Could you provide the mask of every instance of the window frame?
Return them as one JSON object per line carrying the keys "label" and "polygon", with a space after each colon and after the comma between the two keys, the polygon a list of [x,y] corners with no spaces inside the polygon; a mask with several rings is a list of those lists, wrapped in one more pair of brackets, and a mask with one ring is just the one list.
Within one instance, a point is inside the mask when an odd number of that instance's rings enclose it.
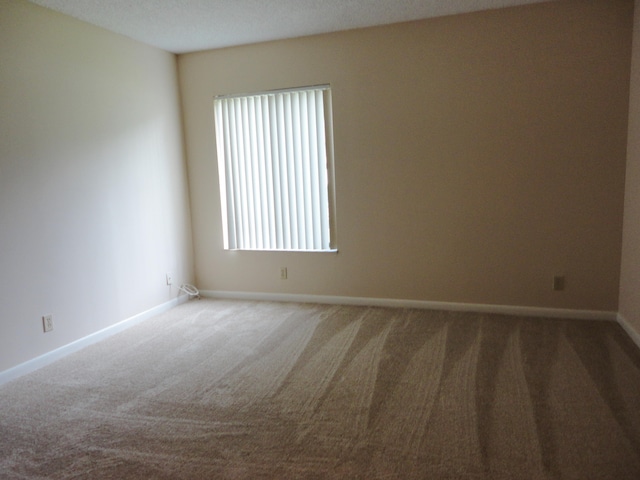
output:
{"label": "window frame", "polygon": [[[337,252],[336,231],[335,170],[333,130],[332,93],[330,84],[317,85],[288,88],[249,93],[240,93],[224,95],[218,95],[214,97],[214,112],[215,136],[219,183],[219,190],[221,206],[223,241],[225,250],[291,252],[312,252],[316,253]],[[312,217],[309,221],[306,216],[302,227],[290,230],[297,236],[301,235],[300,228],[308,230],[308,221],[326,223],[326,231],[322,227],[322,235],[325,240],[320,247],[297,246],[298,240],[286,245],[282,244],[274,245],[272,237],[270,241],[266,241],[267,245],[262,245],[260,240],[250,245],[246,243],[246,233],[238,239],[238,227],[237,223],[238,212],[235,205],[228,205],[234,201],[236,193],[230,194],[228,190],[233,190],[238,188],[237,170],[234,174],[227,171],[238,167],[237,160],[231,152],[230,142],[241,137],[247,146],[247,141],[243,136],[247,132],[242,132],[231,140],[229,130],[234,130],[234,122],[230,122],[221,109],[225,108],[222,103],[231,100],[259,101],[264,98],[275,97],[298,93],[308,93],[311,92],[321,92],[322,115],[323,123],[324,142],[317,142],[312,145],[323,145],[324,158],[317,161],[318,163],[305,166],[309,170],[320,165],[326,172],[310,180],[316,183],[309,184],[310,179],[306,178],[306,186],[312,185],[315,190],[320,191],[323,202],[326,202],[326,212],[321,214],[321,218]],[[263,143],[268,129],[270,139],[275,134],[270,130],[275,130],[279,138],[284,134],[281,130],[281,118],[276,115],[277,125],[273,126],[274,117],[268,113],[269,122],[265,130],[249,128],[248,142],[254,147],[258,136]],[[260,204],[260,208],[252,209],[262,211],[258,218],[245,218],[241,221],[254,232],[261,231],[264,238],[264,231],[260,227],[263,222],[273,221],[273,216],[277,213],[269,211],[265,217],[264,210],[271,208],[251,199],[252,203],[256,205]],[[252,159],[250,154],[243,152],[237,155],[249,158],[241,160],[242,165],[251,165],[266,168],[261,162],[269,161],[264,158]],[[272,160],[271,168],[282,168],[283,162],[292,162],[291,158],[284,159]],[[304,182],[300,182],[299,171],[294,182],[294,191],[304,191]],[[296,206],[285,209],[279,209],[287,212],[285,223],[292,219],[296,210]],[[246,190],[248,197],[261,192],[260,187],[250,190],[248,184],[240,187]],[[292,160],[300,168],[304,162],[311,162],[308,158],[296,158]],[[311,113],[304,119],[300,113],[300,122],[305,125],[311,122]],[[291,183],[291,175],[288,175],[286,184],[280,186],[289,190]],[[242,127],[236,130],[244,130],[247,126],[245,118],[240,118]],[[293,139],[287,136],[287,142],[298,142],[303,141],[294,136]],[[307,193],[299,194],[306,198],[312,194]],[[308,131],[303,130],[302,137],[308,135]],[[318,121],[317,112],[312,121]],[[282,154],[282,144],[277,152]],[[286,132],[289,136],[293,135],[290,130]],[[260,174],[260,180],[265,181],[264,177]],[[296,108],[302,108],[300,104],[296,104]],[[274,152],[270,150],[269,159]],[[255,110],[251,110],[250,114],[255,114]],[[235,127],[239,126],[236,118]],[[292,223],[296,223],[297,215]],[[263,148],[262,142],[258,148]],[[259,177],[254,177],[249,183],[254,180]],[[286,152],[290,157],[291,151]],[[254,222],[250,226],[247,222]],[[301,236],[305,239],[305,232]],[[301,127],[299,122],[296,128]],[[315,156],[320,156],[315,151]],[[327,185],[322,185],[325,180]],[[301,153],[300,149],[295,152]],[[304,241],[300,243],[309,243]]]}

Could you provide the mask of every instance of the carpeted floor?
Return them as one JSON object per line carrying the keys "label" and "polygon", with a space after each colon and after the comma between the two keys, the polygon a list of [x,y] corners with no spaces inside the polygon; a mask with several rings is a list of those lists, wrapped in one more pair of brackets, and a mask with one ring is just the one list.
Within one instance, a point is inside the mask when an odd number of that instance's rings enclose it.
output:
{"label": "carpeted floor", "polygon": [[640,479],[640,352],[616,323],[515,317],[420,310],[258,302],[194,300],[0,388],[0,479],[127,479],[131,478],[180,479]]}

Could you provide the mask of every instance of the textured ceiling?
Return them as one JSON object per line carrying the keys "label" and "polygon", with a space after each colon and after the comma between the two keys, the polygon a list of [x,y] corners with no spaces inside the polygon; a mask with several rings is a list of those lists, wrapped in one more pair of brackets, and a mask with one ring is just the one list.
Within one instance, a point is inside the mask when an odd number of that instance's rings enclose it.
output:
{"label": "textured ceiling", "polygon": [[439,16],[542,2],[548,0],[29,0],[34,3],[74,17],[109,30],[174,53],[180,53],[288,38],[420,19]]}

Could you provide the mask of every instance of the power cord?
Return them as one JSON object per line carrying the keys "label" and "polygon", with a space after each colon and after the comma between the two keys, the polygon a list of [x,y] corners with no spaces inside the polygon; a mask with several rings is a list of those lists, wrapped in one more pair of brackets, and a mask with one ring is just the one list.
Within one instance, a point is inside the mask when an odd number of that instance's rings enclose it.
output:
{"label": "power cord", "polygon": [[189,284],[184,284],[177,288],[183,292],[187,294],[191,297],[195,297],[200,300],[199,290],[194,286]]}

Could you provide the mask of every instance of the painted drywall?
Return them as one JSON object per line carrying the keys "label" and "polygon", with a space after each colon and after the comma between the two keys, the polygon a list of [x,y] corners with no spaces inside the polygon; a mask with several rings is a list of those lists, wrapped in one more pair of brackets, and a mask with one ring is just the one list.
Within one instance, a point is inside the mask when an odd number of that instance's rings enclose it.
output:
{"label": "painted drywall", "polygon": [[[172,273],[175,281],[193,282],[190,218],[178,94],[176,60],[174,56],[21,0],[0,1],[0,372],[175,298],[178,290],[165,286],[165,272]],[[43,334],[41,315],[54,314],[54,331]]]}
{"label": "painted drywall", "polygon": [[636,7],[634,13],[634,24],[633,45],[631,67],[631,81],[629,107],[629,121],[626,176],[624,221],[621,276],[620,287],[619,312],[640,338],[640,134],[640,2],[636,1]]}
{"label": "painted drywall", "polygon": [[[352,296],[617,311],[620,261],[633,2],[628,0],[583,0],[547,3],[185,55],[178,57],[189,173],[197,283],[205,290]],[[214,95],[257,91],[330,82],[333,96],[338,254],[224,251],[222,242],[212,103]],[[552,291],[553,274],[567,275],[564,292]],[[288,267],[288,280],[280,280],[280,266]]]}

